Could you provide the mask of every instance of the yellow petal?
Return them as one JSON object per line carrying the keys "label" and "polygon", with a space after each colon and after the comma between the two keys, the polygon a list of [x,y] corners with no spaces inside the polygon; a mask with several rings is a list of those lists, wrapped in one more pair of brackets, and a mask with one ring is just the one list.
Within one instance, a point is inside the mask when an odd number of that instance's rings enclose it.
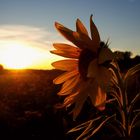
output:
{"label": "yellow petal", "polygon": [[57,95],[62,96],[67,96],[73,93],[72,90],[72,89],[65,92],[61,92],[61,91],[57,93]]}
{"label": "yellow petal", "polygon": [[53,80],[54,84],[60,84],[73,77],[74,75],[75,77],[78,73],[78,70],[72,70],[74,71],[66,72],[63,74],[59,76],[55,79]]}
{"label": "yellow petal", "polygon": [[97,107],[99,110],[103,110],[105,108],[106,94],[100,87],[96,81],[94,80],[93,79],[89,88],[93,90],[89,90],[88,94],[89,92],[89,96],[92,102],[93,106]]}
{"label": "yellow petal", "polygon": [[58,50],[54,50],[50,52],[64,57],[71,58],[79,58],[79,56],[81,51],[82,50],[78,48],[67,44],[61,43],[54,43],[53,45],[55,49],[56,49]]}
{"label": "yellow petal", "polygon": [[[79,97],[77,94],[78,98],[77,96],[78,100],[75,102],[75,106],[72,112],[73,114],[73,120],[75,120],[80,113],[86,100],[87,100],[87,96],[83,96],[79,95]],[[85,94],[84,93],[84,95],[85,95]]]}
{"label": "yellow petal", "polygon": [[96,107],[100,110],[104,110],[105,108],[106,96],[106,92],[103,91],[100,87],[99,85],[98,88],[98,93],[96,97],[95,107]]}
{"label": "yellow petal", "polygon": [[62,88],[58,94],[59,95],[67,95],[71,93],[69,92],[70,90],[73,91],[75,87],[78,83],[80,80],[80,75],[78,75],[68,80],[63,84]]}
{"label": "yellow petal", "polygon": [[96,45],[92,43],[94,42],[90,39],[90,37],[84,34],[80,34],[81,43],[82,41],[85,47],[83,48],[88,48],[90,50],[94,52],[97,52],[97,48],[93,45]]}
{"label": "yellow petal", "polygon": [[78,68],[78,60],[70,59],[66,60],[61,60],[51,63],[53,64],[51,65],[57,69],[66,71],[70,71]]}
{"label": "yellow petal", "polygon": [[77,19],[76,24],[76,28],[78,33],[87,35],[88,37],[88,32],[84,25],[83,24],[79,19]]}
{"label": "yellow petal", "polygon": [[98,62],[99,64],[103,64],[104,62],[113,60],[114,56],[113,52],[108,48],[103,48],[105,47],[101,48],[100,52],[99,53]]}
{"label": "yellow petal", "polygon": [[71,105],[75,102],[76,97],[79,93],[79,91],[77,91],[73,93],[65,98],[64,103],[63,102],[64,106],[66,106],[67,107]]}
{"label": "yellow petal", "polygon": [[55,49],[60,50],[66,52],[76,53],[74,52],[79,53],[80,53],[81,49],[78,48],[68,44],[60,43],[54,43],[53,45]]}
{"label": "yellow petal", "polygon": [[96,49],[99,48],[100,44],[100,36],[97,28],[92,20],[92,14],[90,17],[90,27],[91,35],[93,43],[93,44]]}
{"label": "yellow petal", "polygon": [[92,79],[87,80],[85,83],[85,81],[81,81],[79,84],[80,90],[79,94],[75,97],[75,106],[72,112],[73,112],[73,119],[75,120],[81,111],[84,104],[87,99],[88,95],[88,94],[92,89],[93,91]]}
{"label": "yellow petal", "polygon": [[75,37],[76,33],[77,35],[78,33],[71,30],[56,22],[55,21],[55,26],[60,33],[68,40],[70,41],[78,47],[82,49],[83,47],[83,46],[79,38],[78,39],[76,35]]}
{"label": "yellow petal", "polygon": [[52,54],[55,54],[63,57],[70,58],[78,59],[80,54],[75,52],[73,53],[66,52],[59,50],[54,50],[50,51]]}

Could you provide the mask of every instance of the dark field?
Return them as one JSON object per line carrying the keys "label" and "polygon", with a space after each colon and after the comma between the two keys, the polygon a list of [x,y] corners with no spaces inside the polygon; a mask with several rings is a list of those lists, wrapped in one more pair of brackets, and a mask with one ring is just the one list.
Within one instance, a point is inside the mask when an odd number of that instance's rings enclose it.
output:
{"label": "dark field", "polygon": [[19,70],[3,70],[0,74],[0,136],[4,139],[31,139],[29,138],[36,139],[45,139],[50,140],[65,139],[64,136],[63,124],[61,115],[61,111],[57,111],[54,106],[58,101],[59,99],[56,94],[60,87],[53,85],[52,81],[57,75],[61,73],[60,71],[52,70],[48,71],[38,70],[27,70],[23,71]]}
{"label": "dark field", "polygon": [[[16,139],[20,140],[21,139],[26,140],[30,139],[45,140],[73,140],[81,133],[77,133],[72,135],[66,135],[66,133],[69,129],[86,120],[93,118],[96,113],[95,108],[91,107],[90,102],[86,102],[79,116],[75,122],[72,121],[72,117],[68,114],[69,110],[65,111],[62,109],[56,109],[54,106],[62,100],[61,98],[57,96],[57,92],[61,89],[61,85],[54,85],[52,81],[56,77],[63,72],[56,70],[23,70],[25,71],[19,70],[4,70],[0,72],[0,136],[3,140],[8,139]],[[99,140],[108,139],[111,137],[115,138],[112,131],[106,128],[103,128],[96,134],[94,138]],[[131,91],[137,90],[137,93],[140,89],[140,76],[134,77],[134,83],[133,80],[129,89],[129,98],[131,101],[134,95]],[[134,131],[134,135],[139,136],[140,128],[140,124]],[[136,85],[135,81],[139,81]],[[137,106],[139,109],[139,101]]]}

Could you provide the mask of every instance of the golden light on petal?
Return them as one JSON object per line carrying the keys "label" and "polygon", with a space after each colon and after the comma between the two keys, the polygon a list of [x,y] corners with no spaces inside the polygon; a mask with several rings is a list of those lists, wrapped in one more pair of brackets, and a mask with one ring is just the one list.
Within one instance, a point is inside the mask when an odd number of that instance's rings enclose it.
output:
{"label": "golden light on petal", "polygon": [[7,42],[2,45],[4,46],[1,46],[0,51],[0,62],[5,68],[12,69],[23,69],[31,67],[33,65],[37,65],[42,58],[46,55],[46,53],[44,54],[43,50],[40,49],[36,47],[32,47],[31,45],[24,42],[18,42],[14,41],[16,42],[9,41],[9,43],[7,40]]}
{"label": "golden light on petal", "polygon": [[108,65],[112,61],[114,57],[113,53],[108,47],[107,43],[105,44],[104,42],[100,41],[100,36],[97,28],[92,20],[92,15],[91,15],[90,19],[90,23],[91,39],[86,28],[83,24],[79,19],[77,19],[76,24],[76,31],[73,31],[56,22],[55,25],[57,29],[64,37],[75,45],[77,46],[77,47],[66,44],[60,43],[54,43],[53,45],[56,50],[52,50],[51,53],[61,56],[62,56],[69,59],[57,61],[52,63],[53,67],[60,70],[67,71],[53,80],[54,84],[62,84],[63,82],[62,88],[57,94],[60,96],[65,96],[65,98],[62,107],[66,107],[66,108],[73,104],[76,104],[71,112],[72,114],[73,112],[73,117],[74,121],[75,119],[79,114],[83,106],[85,101],[89,98],[91,99],[93,106],[94,106],[100,110],[104,110],[105,108],[106,96],[106,91],[109,85],[110,80],[111,78],[111,74],[106,65]]}

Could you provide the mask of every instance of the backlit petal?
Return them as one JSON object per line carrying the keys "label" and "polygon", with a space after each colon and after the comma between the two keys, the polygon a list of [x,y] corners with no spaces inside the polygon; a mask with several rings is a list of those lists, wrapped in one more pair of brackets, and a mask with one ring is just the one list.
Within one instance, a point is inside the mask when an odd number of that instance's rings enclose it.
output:
{"label": "backlit petal", "polygon": [[86,94],[82,94],[82,96],[80,92],[77,96],[75,104],[75,106],[72,112],[73,114],[73,120],[75,120],[81,111],[85,102],[87,99],[87,95]]}
{"label": "backlit petal", "polygon": [[61,91],[57,93],[57,95],[62,96],[67,96],[73,93],[72,89],[69,90],[65,92],[61,92]]}
{"label": "backlit petal", "polygon": [[53,50],[49,52],[53,53],[51,54],[55,54],[63,57],[70,58],[78,59],[79,57],[79,53],[76,52],[72,53],[66,52],[59,50]]}
{"label": "backlit petal", "polygon": [[84,45],[85,43],[85,47],[83,48],[88,48],[90,50],[94,52],[97,52],[97,47],[94,47],[95,43],[94,45],[93,42],[90,38],[89,36],[82,34],[80,34],[80,38],[82,41]]}
{"label": "backlit petal", "polygon": [[51,63],[53,64],[51,65],[57,69],[66,71],[70,71],[78,68],[78,60],[70,59],[66,60],[61,60]]}
{"label": "backlit petal", "polygon": [[106,92],[103,91],[100,87],[99,85],[98,88],[98,93],[96,97],[95,107],[96,107],[100,110],[104,110],[105,108],[106,96]]}
{"label": "backlit petal", "polygon": [[53,45],[55,49],[60,50],[65,52],[76,53],[80,53],[81,49],[78,48],[68,44],[60,43],[54,43]]}
{"label": "backlit petal", "polygon": [[55,21],[55,26],[57,29],[66,39],[70,41],[78,47],[82,49],[83,47],[82,41],[81,43],[78,33],[79,32],[75,32],[71,30],[56,22]]}
{"label": "backlit petal", "polygon": [[73,118],[75,119],[79,114],[80,113],[85,101],[86,101],[88,97],[90,92],[93,91],[93,85],[94,87],[93,83],[93,79],[88,79],[87,81],[83,81],[83,80],[80,82],[79,83],[80,91],[78,95],[76,97],[75,102],[75,106],[73,110]]}
{"label": "backlit petal", "polygon": [[92,20],[92,14],[90,17],[90,27],[91,35],[93,43],[93,44],[96,49],[99,48],[100,44],[100,36],[97,28]]}
{"label": "backlit petal", "polygon": [[88,37],[88,32],[84,25],[83,24],[79,19],[77,19],[76,24],[76,28],[78,33],[87,35]]}
{"label": "backlit petal", "polygon": [[89,90],[89,96],[92,102],[93,106],[97,107],[100,111],[101,110],[105,109],[106,94],[100,87],[96,81],[94,79],[92,82],[91,88],[89,88],[93,90]]}
{"label": "backlit petal", "polygon": [[55,49],[56,49],[58,50],[54,50],[50,52],[64,57],[71,58],[79,58],[79,56],[81,51],[82,50],[78,48],[67,44],[61,43],[54,43],[53,45]]}
{"label": "backlit petal", "polygon": [[73,90],[78,83],[79,83],[80,79],[80,75],[78,75],[66,81],[63,85],[59,93],[57,94],[62,95],[68,95],[70,93],[69,90]]}
{"label": "backlit petal", "polygon": [[59,76],[55,79],[53,80],[54,84],[60,84],[73,77],[74,75],[75,77],[78,73],[78,70],[74,70],[72,71],[63,73],[63,74]]}
{"label": "backlit petal", "polygon": [[77,92],[74,92],[70,95],[66,97],[63,104],[64,104],[64,106],[68,107],[74,103],[76,99],[76,97],[79,93],[79,91],[75,91]]}

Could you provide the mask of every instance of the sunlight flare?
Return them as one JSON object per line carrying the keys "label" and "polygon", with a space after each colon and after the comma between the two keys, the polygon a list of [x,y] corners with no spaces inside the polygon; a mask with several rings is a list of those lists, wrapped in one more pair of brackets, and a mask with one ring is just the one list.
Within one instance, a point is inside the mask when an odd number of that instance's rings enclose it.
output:
{"label": "sunlight flare", "polygon": [[33,47],[29,44],[22,42],[14,42],[10,41],[5,43],[4,43],[2,47],[1,46],[0,57],[0,63],[4,65],[5,68],[12,69],[24,69],[36,64],[37,64],[40,59],[45,56],[43,50],[39,49],[40,48]]}

